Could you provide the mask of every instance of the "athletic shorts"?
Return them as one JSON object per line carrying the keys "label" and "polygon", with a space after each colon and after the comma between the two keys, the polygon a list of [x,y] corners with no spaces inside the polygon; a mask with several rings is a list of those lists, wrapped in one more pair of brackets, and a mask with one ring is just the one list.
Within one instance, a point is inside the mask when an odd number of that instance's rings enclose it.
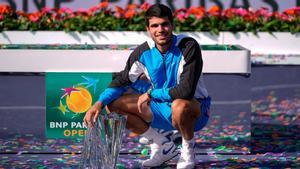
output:
{"label": "athletic shorts", "polygon": [[[151,127],[160,129],[169,130],[176,130],[172,125],[172,121],[171,102],[163,102],[151,101],[150,103],[150,107],[152,112],[153,118],[151,124],[150,122]],[[202,129],[207,123],[209,118],[209,112],[210,110],[211,98],[209,97],[202,99],[196,99],[200,102],[201,115],[196,122],[195,126],[194,131],[198,131]]]}

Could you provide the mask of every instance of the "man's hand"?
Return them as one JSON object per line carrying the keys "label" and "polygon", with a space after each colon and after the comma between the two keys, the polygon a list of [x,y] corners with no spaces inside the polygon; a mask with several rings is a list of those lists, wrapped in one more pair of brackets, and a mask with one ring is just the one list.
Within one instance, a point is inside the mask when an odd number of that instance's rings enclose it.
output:
{"label": "man's hand", "polygon": [[91,127],[93,127],[98,117],[100,112],[101,112],[102,108],[102,103],[98,101],[86,112],[86,113],[83,120],[84,120],[85,125]]}
{"label": "man's hand", "polygon": [[152,100],[151,99],[147,93],[142,94],[144,95],[139,96],[137,104],[139,112],[142,113],[143,112],[142,109],[144,103],[150,104],[148,103]]}

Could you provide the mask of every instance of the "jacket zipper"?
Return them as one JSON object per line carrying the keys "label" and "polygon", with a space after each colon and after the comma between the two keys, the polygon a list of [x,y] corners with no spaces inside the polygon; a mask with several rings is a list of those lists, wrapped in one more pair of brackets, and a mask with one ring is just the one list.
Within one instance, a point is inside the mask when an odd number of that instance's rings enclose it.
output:
{"label": "jacket zipper", "polygon": [[167,80],[167,75],[166,70],[165,59],[166,55],[164,55],[163,58],[163,67],[165,75],[165,80]]}

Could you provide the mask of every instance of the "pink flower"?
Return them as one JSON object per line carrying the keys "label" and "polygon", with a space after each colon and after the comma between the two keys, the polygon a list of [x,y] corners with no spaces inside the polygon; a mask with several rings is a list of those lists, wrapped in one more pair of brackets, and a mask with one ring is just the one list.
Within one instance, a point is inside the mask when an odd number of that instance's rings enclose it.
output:
{"label": "pink flower", "polygon": [[245,16],[248,15],[248,11],[247,10],[242,8],[239,8],[235,10],[235,13],[241,16]]}
{"label": "pink flower", "polygon": [[178,20],[181,22],[183,22],[185,19],[185,14],[180,13],[180,14],[177,15]]}
{"label": "pink flower", "polygon": [[4,17],[1,13],[0,15],[0,20],[1,22],[4,18]]}
{"label": "pink flower", "polygon": [[70,15],[74,13],[73,12],[72,9],[68,8],[60,8],[59,11],[63,13],[66,13]]}
{"label": "pink flower", "polygon": [[181,22],[183,22],[186,18],[186,11],[188,11],[184,8],[181,8],[179,9],[174,12],[174,17],[175,15],[177,19]]}
{"label": "pink flower", "polygon": [[255,12],[255,16],[256,15],[260,17],[262,16],[263,17],[269,17],[273,14],[272,13],[271,14],[267,8],[262,8],[258,10]]}
{"label": "pink flower", "polygon": [[284,21],[291,21],[292,19],[292,18],[285,14],[280,14],[279,18]]}
{"label": "pink flower", "polygon": [[41,12],[44,13],[51,13],[53,9],[48,7],[43,7],[45,8],[42,8]]}
{"label": "pink flower", "polygon": [[90,8],[89,7],[88,12],[89,12],[93,13],[97,11],[99,8],[98,6],[94,6]]}
{"label": "pink flower", "polygon": [[82,8],[80,8],[76,11],[79,13],[86,13],[86,10]]}

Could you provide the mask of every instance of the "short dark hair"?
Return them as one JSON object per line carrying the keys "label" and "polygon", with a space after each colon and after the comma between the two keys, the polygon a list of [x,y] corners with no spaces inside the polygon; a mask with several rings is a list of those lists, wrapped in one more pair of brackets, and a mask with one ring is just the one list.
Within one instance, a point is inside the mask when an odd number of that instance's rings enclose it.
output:
{"label": "short dark hair", "polygon": [[173,14],[170,8],[165,5],[161,4],[155,4],[151,6],[150,7],[146,12],[145,17],[146,25],[149,26],[149,19],[151,19],[153,17],[158,17],[160,18],[167,17],[172,24],[173,24]]}

